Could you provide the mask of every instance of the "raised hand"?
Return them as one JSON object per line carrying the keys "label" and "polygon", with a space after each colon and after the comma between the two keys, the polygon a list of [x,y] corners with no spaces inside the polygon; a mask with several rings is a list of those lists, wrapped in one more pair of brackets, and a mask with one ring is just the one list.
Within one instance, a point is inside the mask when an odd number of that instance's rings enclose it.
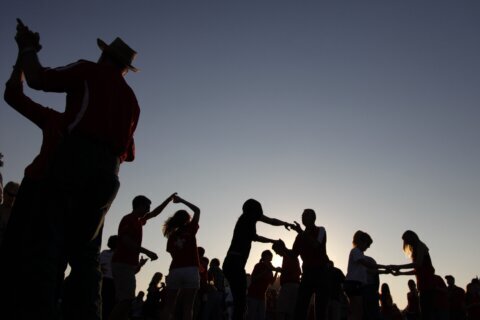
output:
{"label": "raised hand", "polygon": [[294,225],[291,226],[293,230],[294,230],[298,233],[302,233],[303,231],[300,225],[297,221],[294,221]]}
{"label": "raised hand", "polygon": [[40,44],[40,36],[38,32],[34,32],[29,29],[21,20],[17,18],[17,26],[16,28],[17,32],[15,36],[15,39],[17,43],[19,49],[22,53],[27,50],[31,50],[36,52],[40,51],[42,47]]}
{"label": "raised hand", "polygon": [[143,256],[140,257],[139,266],[141,267],[146,264],[146,263],[148,260],[148,258],[144,258]]}

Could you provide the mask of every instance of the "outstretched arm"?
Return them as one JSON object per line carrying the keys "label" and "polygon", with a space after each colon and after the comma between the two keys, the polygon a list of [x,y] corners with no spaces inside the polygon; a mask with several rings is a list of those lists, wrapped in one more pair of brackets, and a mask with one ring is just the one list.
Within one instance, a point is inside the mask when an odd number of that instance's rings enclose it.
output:
{"label": "outstretched arm", "polygon": [[173,199],[176,195],[176,193],[174,193],[171,195],[165,200],[160,205],[150,212],[145,215],[145,220],[148,220],[155,217],[159,215],[172,200],[173,202]]}
{"label": "outstretched arm", "polygon": [[255,238],[254,236],[253,241],[264,243],[274,243],[278,240],[275,240],[261,236],[257,235],[255,235]]}
{"label": "outstretched arm", "polygon": [[140,253],[142,253],[146,255],[153,261],[158,259],[158,255],[152,251],[149,250],[143,247],[140,247]]}
{"label": "outstretched arm", "polygon": [[295,226],[291,224],[275,218],[271,218],[264,215],[262,215],[259,220],[259,221],[275,226],[284,226],[287,230],[291,230],[289,229]]}
{"label": "outstretched arm", "polygon": [[191,221],[192,223],[196,223],[198,224],[200,216],[200,210],[198,207],[191,203],[178,196],[175,194],[173,197],[173,202],[176,203],[182,203],[185,205],[194,212],[194,214]]}

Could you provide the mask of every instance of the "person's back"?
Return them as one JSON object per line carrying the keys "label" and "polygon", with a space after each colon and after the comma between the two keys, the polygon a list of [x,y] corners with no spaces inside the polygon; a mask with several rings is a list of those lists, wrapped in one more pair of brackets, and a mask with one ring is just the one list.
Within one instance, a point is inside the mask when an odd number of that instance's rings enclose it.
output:
{"label": "person's back", "polygon": [[128,149],[133,142],[132,137],[140,112],[135,95],[118,68],[106,63],[99,62],[97,63],[81,60],[66,67],[53,69],[46,69],[43,76],[47,85],[43,89],[47,91],[67,91],[67,103],[65,111],[65,121],[70,135],[83,137],[87,139],[95,139],[95,143],[101,143],[110,148],[112,153],[124,160],[133,160],[133,154],[128,154],[132,151]]}

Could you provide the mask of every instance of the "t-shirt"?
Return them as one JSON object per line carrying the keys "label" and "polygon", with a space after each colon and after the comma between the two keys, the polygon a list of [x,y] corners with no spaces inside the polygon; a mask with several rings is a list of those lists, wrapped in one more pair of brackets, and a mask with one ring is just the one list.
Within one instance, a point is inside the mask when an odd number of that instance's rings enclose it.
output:
{"label": "t-shirt", "polygon": [[361,282],[363,284],[367,284],[367,270],[364,265],[359,262],[365,258],[363,251],[356,247],[351,250],[349,256],[347,273],[346,280],[355,281]]}
{"label": "t-shirt", "polygon": [[172,258],[172,261],[170,265],[170,269],[195,266],[196,267],[200,267],[196,238],[196,234],[199,228],[199,224],[191,222],[173,232],[169,237],[167,243],[167,252],[169,252]]}
{"label": "t-shirt", "polygon": [[284,257],[283,255],[282,265],[281,270],[282,268],[280,279],[280,284],[283,285],[287,283],[300,283],[300,280],[301,270],[299,261],[297,257],[293,257],[289,255],[285,255]]}
{"label": "t-shirt", "polygon": [[53,69],[45,68],[41,74],[41,89],[48,92],[66,92],[67,96],[65,112],[66,129],[69,134],[77,134],[108,146],[114,155],[118,156],[123,161],[134,161],[134,147],[133,134],[137,126],[140,110],[134,93],[119,70],[113,66],[80,60],[67,66]]}
{"label": "t-shirt", "polygon": [[[302,267],[305,271],[305,268],[318,267],[324,267],[330,261],[326,252],[326,244],[327,238],[325,228],[321,227],[316,227],[311,230],[306,230],[301,234],[297,234],[292,250],[295,254],[300,255],[303,261]],[[316,241],[319,245],[312,245]]]}
{"label": "t-shirt", "polygon": [[255,239],[256,235],[256,223],[257,221],[251,218],[244,214],[242,214],[239,218],[235,226],[233,235],[230,247],[228,253],[235,254],[241,256],[244,261],[244,267],[249,255],[251,248],[251,242]]}
{"label": "t-shirt", "polygon": [[[143,226],[146,222],[146,220],[133,213],[130,213],[122,218],[118,230],[118,242],[112,258],[112,262],[119,263],[123,263],[128,264],[132,266],[138,266],[143,233]],[[125,244],[122,240],[124,237],[128,237],[134,244],[137,249],[133,250]]]}
{"label": "t-shirt", "polygon": [[265,295],[269,285],[273,283],[274,278],[273,273],[271,270],[271,265],[268,263],[261,262],[256,264],[252,272],[251,277],[252,280],[248,289],[248,297],[254,298],[263,301],[266,299]]}

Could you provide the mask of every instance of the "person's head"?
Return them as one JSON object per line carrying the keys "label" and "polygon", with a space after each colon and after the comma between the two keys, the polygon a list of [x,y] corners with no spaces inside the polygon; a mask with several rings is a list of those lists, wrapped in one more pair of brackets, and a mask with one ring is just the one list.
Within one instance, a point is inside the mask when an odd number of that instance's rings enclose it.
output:
{"label": "person's head", "polygon": [[258,221],[263,214],[263,210],[261,204],[257,200],[253,199],[249,199],[243,204],[242,209],[242,214],[256,221]]}
{"label": "person's head", "polygon": [[139,291],[136,297],[137,300],[139,300],[143,301],[145,294],[145,292],[143,291]]}
{"label": "person's head", "polygon": [[110,236],[107,242],[107,247],[112,250],[116,250],[115,249],[117,245],[118,239],[118,235],[114,235]]}
{"label": "person's head", "polygon": [[445,278],[448,286],[451,287],[449,286],[454,286],[455,284],[455,278],[451,275],[446,275]]}
{"label": "person's head", "polygon": [[410,279],[409,281],[408,279],[408,286],[410,291],[416,291],[416,284],[414,280]]}
{"label": "person's head", "polygon": [[10,207],[14,205],[13,204],[17,195],[18,190],[19,188],[19,184],[15,182],[11,181],[10,181],[4,186],[3,191],[3,205]]}
{"label": "person's head", "polygon": [[124,75],[130,70],[135,71],[133,72],[139,71],[131,65],[137,53],[131,48],[121,39],[118,36],[113,42],[108,45],[102,39],[97,39],[97,44],[102,51],[102,53],[98,62],[108,64],[113,66],[116,68]]}
{"label": "person's head", "polygon": [[199,257],[203,257],[205,254],[205,250],[204,248],[199,246],[198,248],[197,246],[198,255]]}
{"label": "person's head", "polygon": [[286,251],[286,246],[283,240],[277,240],[279,241],[275,241],[272,246],[272,250],[277,254],[281,256],[285,256],[284,255]]}
{"label": "person's head", "polygon": [[271,262],[273,258],[273,255],[271,251],[269,250],[264,250],[261,255],[261,256],[260,262]]}
{"label": "person's head", "polygon": [[163,228],[163,232],[164,236],[168,238],[170,235],[178,229],[184,226],[189,222],[191,218],[189,213],[185,210],[178,210],[178,211],[174,213],[174,215],[167,219],[164,224]]}
{"label": "person's head", "polygon": [[381,292],[384,296],[385,294],[389,295],[390,293],[390,289],[388,284],[387,283],[383,283],[381,286]]}
{"label": "person's head", "polygon": [[210,262],[209,258],[205,257],[201,257],[200,259],[200,263],[201,265],[204,269],[208,269],[209,262]]}
{"label": "person's head", "polygon": [[150,207],[151,203],[150,199],[142,195],[138,195],[132,200],[132,204],[133,212],[139,216],[143,216],[150,211]]}
{"label": "person's head", "polygon": [[403,249],[407,256],[412,257],[413,257],[414,253],[415,253],[416,249],[420,242],[418,235],[414,232],[410,230],[408,230],[403,233],[402,237],[403,243]]}
{"label": "person's head", "polygon": [[353,246],[360,249],[360,250],[364,251],[369,248],[373,241],[369,234],[364,232],[360,230],[359,230],[354,234],[352,242]]}
{"label": "person's head", "polygon": [[158,286],[158,285],[161,281],[163,278],[163,274],[160,272],[156,272],[152,277],[150,284],[151,285]]}
{"label": "person's head", "polygon": [[213,258],[210,262],[210,267],[220,267],[220,260],[217,258]]}
{"label": "person's head", "polygon": [[304,210],[302,214],[302,221],[303,225],[307,228],[315,226],[316,216],[316,214],[314,210],[312,209],[304,209]]}

